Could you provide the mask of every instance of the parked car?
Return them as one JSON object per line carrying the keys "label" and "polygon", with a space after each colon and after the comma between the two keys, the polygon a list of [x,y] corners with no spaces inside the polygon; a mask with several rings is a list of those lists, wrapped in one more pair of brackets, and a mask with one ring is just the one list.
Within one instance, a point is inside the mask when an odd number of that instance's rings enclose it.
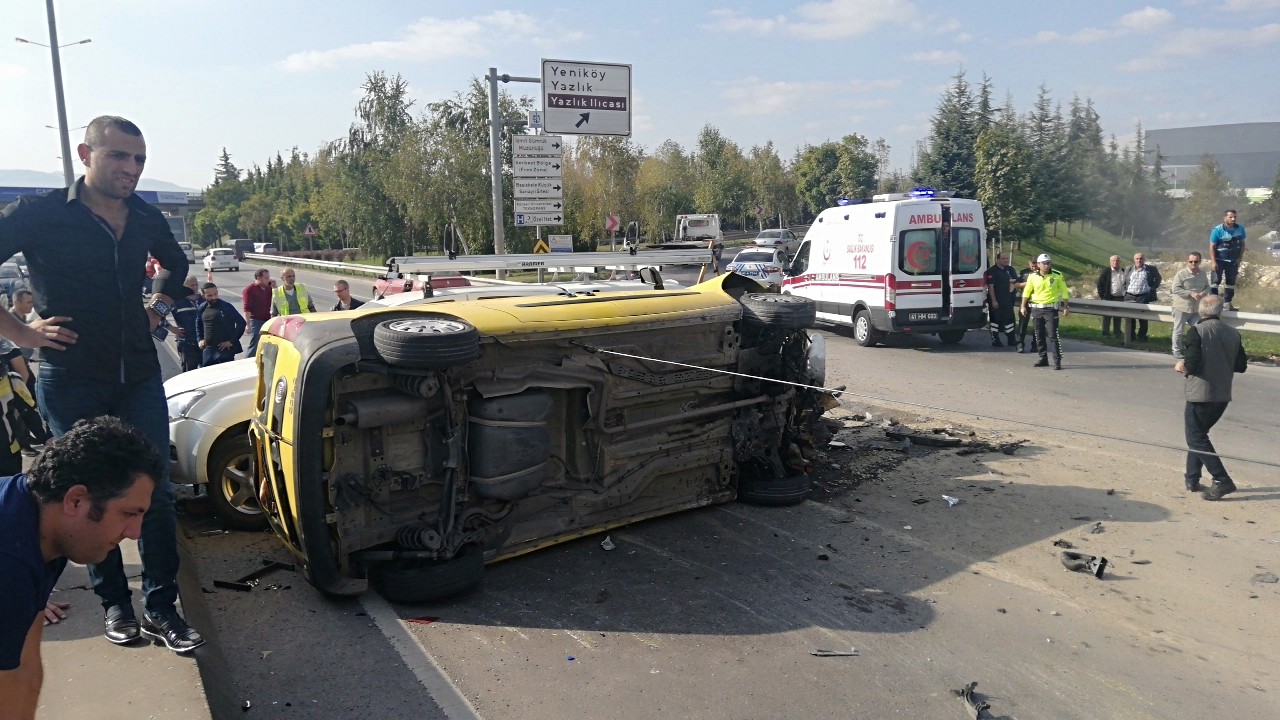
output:
{"label": "parked car", "polygon": [[781,248],[788,256],[794,252],[799,242],[798,237],[789,229],[762,230],[754,240],[755,246]]}
{"label": "parked car", "polygon": [[[229,528],[243,530],[262,530],[268,525],[255,492],[250,464],[252,457],[248,433],[258,375],[255,359],[247,358],[177,374],[164,383],[169,419],[171,478],[177,484],[204,485],[214,512]],[[370,301],[353,313],[361,313],[374,308],[399,307],[502,297],[528,297],[542,295],[585,296],[609,290],[635,289],[645,286],[633,281],[599,281],[587,283],[492,285],[476,285],[441,289],[432,297],[403,293],[381,300]]]}
{"label": "parked car", "polygon": [[808,386],[824,383],[821,337],[808,333],[816,308],[810,299],[755,291],[760,285],[734,273],[688,288],[537,298],[503,298],[275,318],[264,327],[257,356],[259,378],[250,428],[259,498],[275,530],[314,586],[328,594],[359,594],[372,582],[392,602],[422,602],[463,591],[479,582],[484,564],[660,515],[738,499],[772,506],[802,502],[810,491],[802,450],[828,399]]}
{"label": "parked car", "polygon": [[1280,241],[1271,243],[1268,252],[1270,258],[1275,259],[1280,258]]}
{"label": "parked car", "polygon": [[194,263],[195,259],[195,253],[192,244],[188,242],[179,242],[178,245],[183,251],[186,258],[189,263]]}
{"label": "parked car", "polygon": [[208,272],[219,270],[224,270],[238,271],[239,267],[239,261],[236,256],[234,250],[230,248],[213,248],[205,256],[203,260],[203,267]]}
{"label": "parked car", "polygon": [[726,267],[727,271],[736,273],[752,278],[765,285],[781,286],[783,279],[783,274],[787,261],[784,251],[780,248],[749,247],[739,251],[732,261]]}

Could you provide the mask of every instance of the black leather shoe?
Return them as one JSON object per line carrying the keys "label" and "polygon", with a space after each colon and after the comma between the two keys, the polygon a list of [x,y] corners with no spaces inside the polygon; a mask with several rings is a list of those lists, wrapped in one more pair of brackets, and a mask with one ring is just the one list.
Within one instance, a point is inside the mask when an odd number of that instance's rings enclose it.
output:
{"label": "black leather shoe", "polygon": [[104,621],[104,635],[109,642],[119,645],[127,645],[140,640],[140,627],[131,607],[113,606],[106,610]]}
{"label": "black leather shoe", "polygon": [[1192,480],[1184,478],[1184,484],[1187,491],[1192,492],[1199,492],[1201,489],[1200,483],[1198,479]]}
{"label": "black leather shoe", "polygon": [[141,626],[141,634],[158,643],[162,643],[172,651],[181,654],[191,652],[205,643],[204,638],[175,613],[167,616],[156,616],[145,612]]}
{"label": "black leather shoe", "polygon": [[1049,364],[1047,358],[1040,358],[1032,367],[1047,367]]}
{"label": "black leather shoe", "polygon": [[1224,496],[1237,490],[1236,486],[1230,481],[1226,482],[1215,482],[1212,487],[1202,492],[1203,499],[1210,501],[1215,501],[1219,500]]}
{"label": "black leather shoe", "polygon": [[1002,347],[1001,339],[997,336],[993,336],[991,341],[992,347]]}
{"label": "black leather shoe", "polygon": [[1014,347],[1016,343],[1016,338],[1012,334],[1006,335],[1006,342],[1009,347]]}

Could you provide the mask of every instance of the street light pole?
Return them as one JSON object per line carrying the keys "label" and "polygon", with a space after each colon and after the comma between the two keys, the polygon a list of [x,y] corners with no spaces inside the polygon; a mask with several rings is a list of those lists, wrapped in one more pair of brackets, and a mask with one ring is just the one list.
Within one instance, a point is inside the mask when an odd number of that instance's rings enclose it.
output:
{"label": "street light pole", "polygon": [[61,145],[64,180],[68,187],[75,182],[75,175],[71,159],[71,154],[67,116],[63,88],[53,0],[46,0],[50,42],[57,108]]}

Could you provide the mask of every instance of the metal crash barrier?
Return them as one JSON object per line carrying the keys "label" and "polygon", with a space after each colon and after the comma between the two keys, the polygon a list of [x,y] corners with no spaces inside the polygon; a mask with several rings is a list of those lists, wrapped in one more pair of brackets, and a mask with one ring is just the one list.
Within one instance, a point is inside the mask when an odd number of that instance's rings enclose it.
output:
{"label": "metal crash barrier", "polygon": [[[1084,314],[1129,319],[1124,325],[1123,340],[1125,345],[1131,344],[1133,337],[1135,320],[1142,320],[1173,323],[1172,307],[1159,305],[1091,299],[1072,299],[1069,304],[1070,312]],[[1267,333],[1280,333],[1280,316],[1258,313],[1251,313],[1226,310],[1221,315],[1221,320],[1238,330]]]}

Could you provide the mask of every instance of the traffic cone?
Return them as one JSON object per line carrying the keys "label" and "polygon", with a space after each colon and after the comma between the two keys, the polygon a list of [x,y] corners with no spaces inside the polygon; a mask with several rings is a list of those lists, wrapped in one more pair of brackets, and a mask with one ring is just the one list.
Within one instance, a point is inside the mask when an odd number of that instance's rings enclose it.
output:
{"label": "traffic cone", "polygon": [[207,273],[207,282],[212,283],[213,281],[213,273],[212,269],[209,269]]}

